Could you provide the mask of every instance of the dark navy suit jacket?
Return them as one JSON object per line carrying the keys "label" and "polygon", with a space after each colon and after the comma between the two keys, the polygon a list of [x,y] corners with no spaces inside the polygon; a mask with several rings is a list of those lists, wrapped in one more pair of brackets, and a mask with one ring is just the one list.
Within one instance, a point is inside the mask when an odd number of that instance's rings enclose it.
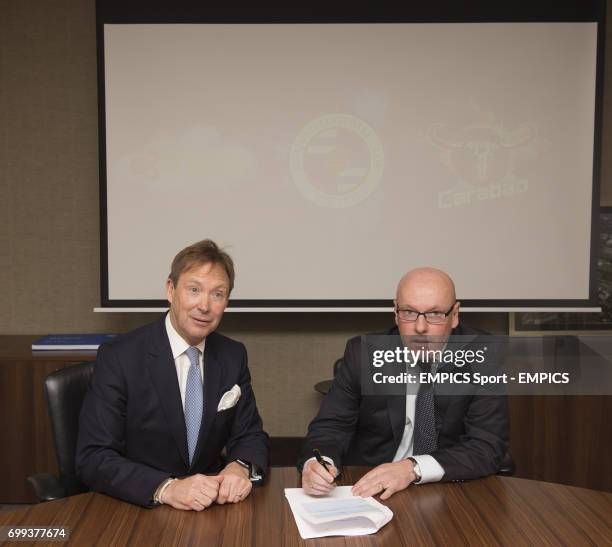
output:
{"label": "dark navy suit jacket", "polygon": [[[171,476],[180,477],[201,473],[217,473],[227,461],[241,459],[256,464],[264,473],[268,465],[268,436],[263,430],[251,385],[246,350],[242,344],[214,332],[207,336],[204,353],[204,410],[201,428],[193,463],[189,466],[185,422],[175,365],[164,323],[163,318],[100,347],[90,385],[82,407],[76,455],[76,471],[83,483],[93,490],[105,493],[139,505],[151,505],[154,492],[162,481]],[[221,396],[235,385],[239,385],[242,393],[237,405],[227,410],[216,412]]]}

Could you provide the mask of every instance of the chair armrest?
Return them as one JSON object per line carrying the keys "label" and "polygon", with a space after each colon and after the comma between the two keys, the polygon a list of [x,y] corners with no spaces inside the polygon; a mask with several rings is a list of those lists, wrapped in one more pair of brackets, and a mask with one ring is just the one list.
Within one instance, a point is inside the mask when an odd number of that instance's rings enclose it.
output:
{"label": "chair armrest", "polygon": [[38,473],[27,477],[27,482],[33,489],[35,494],[39,501],[51,501],[65,497],[66,493],[64,488],[57,477],[49,473]]}

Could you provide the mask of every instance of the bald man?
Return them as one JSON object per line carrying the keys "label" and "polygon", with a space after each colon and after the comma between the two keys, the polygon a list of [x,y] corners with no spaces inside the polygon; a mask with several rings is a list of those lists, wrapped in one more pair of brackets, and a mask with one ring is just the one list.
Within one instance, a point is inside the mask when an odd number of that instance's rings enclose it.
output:
{"label": "bald man", "polygon": [[[412,484],[473,479],[495,473],[507,449],[509,432],[507,405],[504,395],[478,394],[444,396],[432,395],[430,407],[417,403],[417,395],[395,396],[361,395],[361,337],[355,337],[347,343],[342,365],[315,419],[311,422],[298,468],[302,473],[302,486],[310,495],[325,495],[335,487],[334,478],[342,464],[376,466],[354,485],[353,493],[364,497],[379,494],[383,500]],[[419,268],[406,273],[398,284],[395,302],[395,327],[385,334],[402,336],[408,345],[415,340],[420,344],[443,346],[450,335],[474,335],[478,333],[459,324],[460,303],[456,300],[454,283],[446,273],[433,268]],[[417,440],[415,433],[422,435],[427,412],[436,424],[428,429],[435,438],[433,445],[419,453],[413,450],[428,444]],[[327,462],[323,466],[312,456],[316,448]]]}

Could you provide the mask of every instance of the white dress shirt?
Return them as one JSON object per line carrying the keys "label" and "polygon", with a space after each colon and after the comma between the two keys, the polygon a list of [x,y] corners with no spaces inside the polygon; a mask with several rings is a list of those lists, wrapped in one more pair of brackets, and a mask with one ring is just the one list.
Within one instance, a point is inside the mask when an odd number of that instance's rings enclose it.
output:
{"label": "white dress shirt", "polygon": [[411,457],[417,461],[421,472],[421,477],[420,484],[440,481],[444,474],[444,470],[434,457],[430,455],[414,455],[413,453],[416,398],[416,394],[407,394],[406,399],[406,417],[403,435],[393,460],[395,462]]}
{"label": "white dress shirt", "polygon": [[[185,352],[190,346],[178,333],[172,324],[170,318],[170,314],[166,314],[165,325],[170,344],[173,357],[176,369],[183,409],[185,404],[185,396],[187,377],[191,362]],[[203,373],[203,358],[205,343],[205,338],[201,343],[195,346],[200,350],[199,357],[199,367],[202,380],[204,380]]]}

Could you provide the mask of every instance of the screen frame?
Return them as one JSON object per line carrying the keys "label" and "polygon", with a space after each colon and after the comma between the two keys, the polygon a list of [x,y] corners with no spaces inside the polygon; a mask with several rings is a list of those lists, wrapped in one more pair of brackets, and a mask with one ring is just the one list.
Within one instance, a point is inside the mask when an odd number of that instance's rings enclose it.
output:
{"label": "screen frame", "polygon": [[[323,2],[317,1],[306,4],[288,4],[277,1],[264,4],[243,2],[235,2],[228,4],[206,4],[189,0],[168,3],[157,0],[124,2],[116,0],[96,0],[96,11],[98,99],[99,167],[100,239],[100,281],[102,309],[141,310],[151,308],[165,308],[169,304],[164,300],[135,300],[113,299],[109,297],[106,138],[104,24],[191,24],[196,23],[219,24],[408,23],[487,23],[512,22],[597,22],[596,81],[592,189],[590,260],[589,273],[589,295],[587,299],[563,300],[539,300],[495,299],[461,300],[463,310],[498,311],[511,309],[515,311],[534,311],[553,308],[582,310],[597,307],[596,266],[596,254],[599,237],[599,209],[602,149],[604,57],[606,6],[605,0],[541,1],[536,4],[522,5],[477,0],[467,3],[459,3],[452,0],[441,0],[415,5],[376,4],[345,1]],[[291,311],[377,311],[393,308],[392,298],[384,300],[300,299],[230,299],[227,311]]]}

